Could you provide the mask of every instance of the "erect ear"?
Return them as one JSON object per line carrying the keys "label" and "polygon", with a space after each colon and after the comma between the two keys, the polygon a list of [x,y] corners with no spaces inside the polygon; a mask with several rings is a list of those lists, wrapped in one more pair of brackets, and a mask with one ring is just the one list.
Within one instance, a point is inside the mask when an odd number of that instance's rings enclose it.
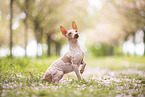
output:
{"label": "erect ear", "polygon": [[76,30],[77,31],[78,31],[77,28],[77,26],[75,22],[73,20],[72,24],[72,28]]}
{"label": "erect ear", "polygon": [[62,32],[63,35],[66,35],[67,31],[63,26],[60,26],[60,28]]}

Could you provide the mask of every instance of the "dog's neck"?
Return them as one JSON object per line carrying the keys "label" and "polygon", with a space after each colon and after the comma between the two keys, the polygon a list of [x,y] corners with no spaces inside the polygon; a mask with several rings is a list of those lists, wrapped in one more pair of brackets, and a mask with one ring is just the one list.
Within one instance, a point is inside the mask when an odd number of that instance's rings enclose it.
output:
{"label": "dog's neck", "polygon": [[68,39],[69,46],[69,50],[73,51],[72,50],[80,49],[80,47],[78,41],[79,40],[74,40]]}

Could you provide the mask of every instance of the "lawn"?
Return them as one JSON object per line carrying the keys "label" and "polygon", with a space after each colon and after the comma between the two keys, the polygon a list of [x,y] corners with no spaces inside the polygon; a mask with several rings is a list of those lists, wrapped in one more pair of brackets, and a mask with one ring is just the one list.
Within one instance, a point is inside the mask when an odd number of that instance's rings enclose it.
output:
{"label": "lawn", "polygon": [[[52,62],[58,58],[59,57],[52,57],[50,58],[27,58],[29,59],[23,58],[12,58],[14,59],[6,58],[0,58],[0,96],[5,97],[43,97],[41,96],[48,97],[57,97],[55,96],[62,97],[117,97],[126,96],[130,97],[134,96],[143,97],[145,96],[145,57],[111,57],[87,58],[83,59],[87,62],[87,66],[85,71],[83,75],[82,74],[82,79],[81,81],[77,81],[77,79],[75,75],[75,73],[71,73],[64,76],[60,81],[58,85],[51,83],[43,82],[40,80],[43,76],[46,70]],[[32,72],[33,77],[31,77],[29,71]]]}

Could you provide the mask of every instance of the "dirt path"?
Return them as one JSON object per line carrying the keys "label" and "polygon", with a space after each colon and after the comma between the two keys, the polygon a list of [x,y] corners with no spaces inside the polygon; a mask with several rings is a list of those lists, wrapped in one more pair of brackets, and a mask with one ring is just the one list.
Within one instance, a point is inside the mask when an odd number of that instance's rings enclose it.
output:
{"label": "dirt path", "polygon": [[87,67],[83,75],[84,76],[90,76],[90,75],[94,77],[99,77],[108,76],[112,76],[110,77],[116,76],[120,74],[138,74],[140,76],[144,76],[145,78],[145,71],[143,71],[135,69],[130,69],[132,68],[124,70],[113,71],[106,68],[107,69],[103,69],[96,67],[97,68],[91,67]]}

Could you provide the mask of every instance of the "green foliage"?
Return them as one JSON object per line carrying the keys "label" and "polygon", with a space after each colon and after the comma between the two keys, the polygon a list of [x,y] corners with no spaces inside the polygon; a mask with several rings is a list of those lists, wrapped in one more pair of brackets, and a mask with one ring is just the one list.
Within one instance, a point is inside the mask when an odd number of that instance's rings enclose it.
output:
{"label": "green foliage", "polygon": [[[131,58],[125,57],[110,57],[88,58],[86,59],[87,65],[87,70],[92,67],[91,71],[93,75],[83,75],[83,79],[81,81],[77,81],[77,80],[76,76],[69,74],[64,76],[64,78],[60,81],[58,85],[51,83],[43,82],[40,80],[48,67],[52,62],[58,58],[59,57],[50,57],[48,58],[36,58],[38,59],[30,58],[31,59],[23,58],[12,58],[14,59],[6,58],[0,58],[0,95],[3,97],[24,97],[28,96],[37,97],[58,97],[56,96],[63,97],[84,97],[88,96],[93,97],[106,97],[125,96],[131,95],[134,96],[143,96],[145,95],[144,78],[145,78],[143,74],[138,74],[133,71],[129,74],[125,73],[120,73],[118,72],[126,70],[130,69],[134,69],[142,71],[145,70],[145,62],[144,57],[140,58],[130,57]],[[99,70],[109,70],[103,76],[99,76],[100,71],[95,72],[92,71],[94,70],[96,71],[95,68],[99,68]],[[125,68],[124,62],[128,62],[128,66],[126,67]],[[110,75],[110,72],[115,72],[114,76]],[[32,73],[33,77],[30,76],[29,71]],[[139,65],[134,65],[137,64]]]}
{"label": "green foliage", "polygon": [[102,56],[113,55],[114,51],[112,50],[114,49],[113,46],[108,45],[104,44],[95,44],[97,45],[93,45],[89,47],[89,51],[90,50],[92,55],[95,56]]}

